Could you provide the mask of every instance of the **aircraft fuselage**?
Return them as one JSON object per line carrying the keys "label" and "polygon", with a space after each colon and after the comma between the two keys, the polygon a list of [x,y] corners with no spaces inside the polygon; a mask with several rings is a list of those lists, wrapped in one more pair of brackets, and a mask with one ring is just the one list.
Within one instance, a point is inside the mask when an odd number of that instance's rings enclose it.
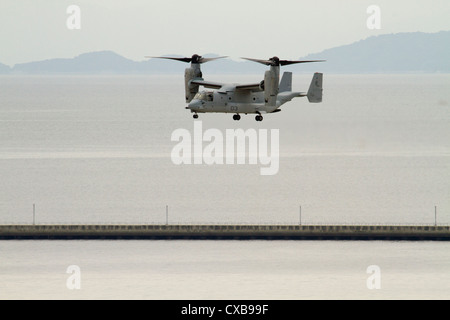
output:
{"label": "aircraft fuselage", "polygon": [[232,84],[227,91],[225,87],[218,90],[205,90],[198,93],[186,108],[196,113],[205,113],[209,112],[226,113],[231,113],[256,114],[276,112],[281,105],[289,101],[294,97],[302,96],[303,94],[299,92],[287,92],[278,94],[277,100],[275,106],[269,106],[265,103],[264,92],[255,92],[244,90],[232,90],[236,87]]}
{"label": "aircraft fuselage", "polygon": [[263,92],[244,92],[220,90],[204,90],[206,91],[199,92],[189,104],[187,108],[194,112],[203,113],[208,112],[231,113],[258,113],[257,111],[265,106]]}

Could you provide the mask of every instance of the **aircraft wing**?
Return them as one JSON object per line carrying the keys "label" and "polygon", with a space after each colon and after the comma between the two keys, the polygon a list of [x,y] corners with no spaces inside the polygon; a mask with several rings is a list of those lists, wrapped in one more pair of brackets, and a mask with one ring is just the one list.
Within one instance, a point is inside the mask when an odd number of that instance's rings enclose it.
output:
{"label": "aircraft wing", "polygon": [[203,86],[207,88],[218,89],[222,88],[224,85],[223,83],[207,81],[203,80],[195,80],[195,79],[190,82],[192,84],[194,84]]}
{"label": "aircraft wing", "polygon": [[214,82],[197,79],[194,79],[189,83],[203,86],[207,88],[215,89],[219,89],[224,88],[229,89],[233,87],[236,90],[261,91],[263,91],[260,87],[260,83],[247,84],[233,85],[226,84],[218,82]]}
{"label": "aircraft wing", "polygon": [[236,86],[236,90],[242,90],[259,91],[263,91],[260,87],[260,83],[255,83],[251,84],[246,84],[238,85]]}

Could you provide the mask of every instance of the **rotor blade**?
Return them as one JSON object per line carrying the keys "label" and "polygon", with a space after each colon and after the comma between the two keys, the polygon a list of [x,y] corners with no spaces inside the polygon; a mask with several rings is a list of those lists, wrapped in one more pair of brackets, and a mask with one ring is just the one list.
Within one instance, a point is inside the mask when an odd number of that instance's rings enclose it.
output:
{"label": "rotor blade", "polygon": [[203,58],[203,57],[200,59],[200,63],[205,63],[211,61],[213,61],[219,59],[227,58],[229,56],[220,56],[222,57],[207,58]]}
{"label": "rotor blade", "polygon": [[279,60],[278,57],[274,57],[267,60],[256,59],[248,58],[241,58],[243,59],[263,64],[269,66],[281,66],[295,64],[302,63],[319,62],[326,61],[324,60],[313,60],[297,61],[283,60]]}
{"label": "rotor blade", "polygon": [[281,66],[295,64],[304,63],[319,62],[323,62],[327,60],[313,60],[297,61],[281,60],[280,59],[279,63]]}
{"label": "rotor blade", "polygon": [[265,60],[257,59],[248,58],[240,57],[243,59],[259,63],[266,65],[272,65],[273,61],[269,60]]}
{"label": "rotor blade", "polygon": [[173,57],[158,57],[146,56],[146,58],[169,59],[188,63],[192,62],[195,63],[201,63],[199,64],[205,63],[211,61],[217,60],[218,59],[227,58],[227,56],[218,57],[210,58],[204,58],[198,55],[194,55],[190,58],[186,58],[188,57],[183,58]]}
{"label": "rotor blade", "polygon": [[179,61],[189,63],[191,62],[192,58],[183,58],[167,57],[157,57],[147,56],[144,58],[150,58],[163,59],[167,59]]}

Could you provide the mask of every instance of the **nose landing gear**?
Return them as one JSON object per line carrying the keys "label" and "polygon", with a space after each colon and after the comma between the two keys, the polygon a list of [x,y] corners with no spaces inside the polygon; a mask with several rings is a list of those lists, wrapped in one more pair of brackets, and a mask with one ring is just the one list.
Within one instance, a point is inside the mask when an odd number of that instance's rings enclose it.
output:
{"label": "nose landing gear", "polygon": [[262,115],[258,114],[255,118],[256,121],[262,121],[263,119]]}
{"label": "nose landing gear", "polygon": [[235,114],[234,116],[233,114],[233,120],[238,121],[242,118],[241,117],[239,114]]}

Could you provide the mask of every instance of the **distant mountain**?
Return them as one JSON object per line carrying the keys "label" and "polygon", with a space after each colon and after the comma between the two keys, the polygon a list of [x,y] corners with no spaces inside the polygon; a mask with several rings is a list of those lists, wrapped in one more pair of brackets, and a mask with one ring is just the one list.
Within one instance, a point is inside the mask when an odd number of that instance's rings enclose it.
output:
{"label": "distant mountain", "polygon": [[131,60],[125,58],[111,51],[100,51],[102,52],[85,53],[71,59],[53,59],[28,63],[18,64],[13,67],[12,72],[17,74],[68,74],[86,74],[133,73],[136,69],[137,63]]}
{"label": "distant mountain", "polygon": [[[101,51],[82,54],[74,58],[68,59],[54,59],[18,64],[11,68],[4,66],[13,74],[178,74],[183,73],[187,65],[181,63],[168,60],[154,59],[146,59],[140,62],[134,61],[123,57],[112,51]],[[222,59],[206,65],[201,68],[209,74],[238,73],[247,73],[252,70],[255,72],[261,72],[254,64],[236,62],[229,59]],[[219,56],[214,54],[205,54],[206,57],[214,57]],[[178,55],[168,55],[166,56],[182,57]],[[246,64],[246,68],[241,68],[242,64]]]}
{"label": "distant mountain", "polygon": [[[317,54],[311,54],[300,59],[324,59],[327,61],[320,65],[319,69],[324,72],[335,73],[450,73],[450,31],[442,31],[437,33],[420,33],[422,32],[392,34],[375,36],[347,45],[329,49]],[[312,71],[318,68],[316,65],[311,64],[302,66],[301,70],[306,71]]]}
{"label": "distant mountain", "polygon": [[0,63],[0,74],[6,74],[10,73],[11,69],[9,66],[5,65]]}
{"label": "distant mountain", "polygon": [[[347,45],[337,47],[303,57],[299,60],[323,59],[327,62],[318,63],[291,65],[283,69],[298,72],[307,72],[320,71],[330,73],[450,73],[450,31],[443,31],[436,33],[401,33],[375,36]],[[23,74],[175,74],[183,73],[186,65],[169,60],[149,59],[139,62],[127,59],[111,51],[102,51],[82,54],[72,59],[54,59],[18,64],[11,68],[0,63],[0,73]],[[246,61],[238,62],[228,59],[222,59],[201,66],[205,74],[233,74],[240,73],[247,74],[264,73],[265,67],[255,63]],[[210,54],[204,56],[213,57],[218,55]],[[270,58],[268,57],[254,57],[258,58]]]}

